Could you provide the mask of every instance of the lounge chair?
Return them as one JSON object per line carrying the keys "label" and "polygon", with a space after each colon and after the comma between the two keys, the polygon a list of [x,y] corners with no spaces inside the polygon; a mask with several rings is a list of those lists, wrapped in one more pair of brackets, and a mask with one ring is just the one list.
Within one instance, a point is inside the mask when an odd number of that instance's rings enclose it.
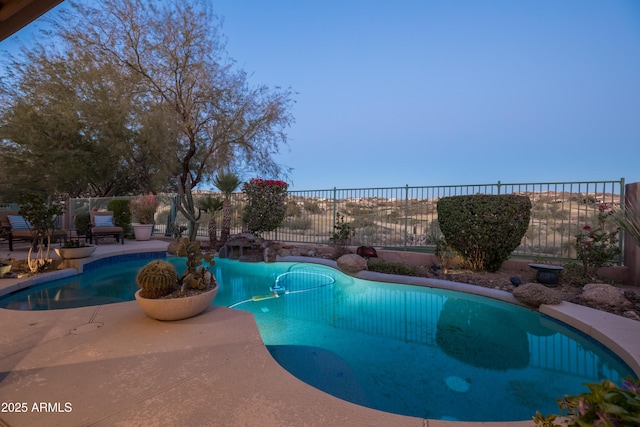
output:
{"label": "lounge chair", "polygon": [[95,243],[97,246],[99,237],[107,236],[111,236],[115,237],[116,241],[124,244],[124,229],[116,224],[114,219],[114,215],[112,211],[101,211],[97,212],[91,212],[90,217],[89,242],[92,243],[95,237]]}
{"label": "lounge chair", "polygon": [[[13,240],[26,240],[35,244],[37,240],[37,237],[24,218],[16,211],[0,211],[0,226],[3,230],[0,234],[8,240],[9,244],[9,251],[13,251]],[[66,241],[67,235],[67,230],[52,230],[50,234],[51,241],[59,240],[62,241]]]}

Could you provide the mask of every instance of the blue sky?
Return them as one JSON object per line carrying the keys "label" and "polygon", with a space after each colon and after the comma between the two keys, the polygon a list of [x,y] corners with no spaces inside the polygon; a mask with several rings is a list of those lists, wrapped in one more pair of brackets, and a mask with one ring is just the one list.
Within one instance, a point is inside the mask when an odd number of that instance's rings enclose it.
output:
{"label": "blue sky", "polygon": [[[640,2],[635,0],[521,0],[517,1],[341,0],[309,1],[211,0],[211,9],[225,21],[221,32],[228,38],[227,51],[256,83],[291,87],[297,92],[294,110],[295,122],[289,130],[289,144],[276,159],[293,170],[289,180],[294,190],[341,188],[473,184],[611,180],[640,181]],[[18,39],[31,40],[22,34],[0,43],[0,49],[12,49]]]}

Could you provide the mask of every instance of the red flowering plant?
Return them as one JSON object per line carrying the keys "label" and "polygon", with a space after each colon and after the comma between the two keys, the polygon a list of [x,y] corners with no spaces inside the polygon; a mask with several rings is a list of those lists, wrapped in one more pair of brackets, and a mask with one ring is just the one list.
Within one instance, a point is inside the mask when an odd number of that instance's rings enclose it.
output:
{"label": "red flowering plant", "polygon": [[599,205],[596,219],[598,223],[594,228],[587,224],[583,228],[580,234],[576,235],[574,245],[578,257],[582,262],[584,271],[589,277],[594,278],[598,269],[605,266],[609,265],[612,260],[621,253],[618,241],[619,229],[615,228],[611,225],[613,218],[614,211],[605,203]]}
{"label": "red flowering plant", "polygon": [[245,182],[243,186],[243,191],[246,195],[247,199],[247,204],[244,210],[242,219],[248,231],[257,235],[274,230],[281,225],[285,217],[286,211],[286,204],[288,184],[286,182],[278,180],[267,180],[259,178],[253,178],[249,182]]}

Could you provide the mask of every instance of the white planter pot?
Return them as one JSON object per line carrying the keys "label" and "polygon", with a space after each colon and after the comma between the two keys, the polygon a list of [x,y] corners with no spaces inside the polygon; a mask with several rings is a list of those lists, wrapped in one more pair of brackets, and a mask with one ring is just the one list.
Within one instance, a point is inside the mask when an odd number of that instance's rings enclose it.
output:
{"label": "white planter pot", "polygon": [[63,259],[76,259],[88,257],[92,255],[96,251],[96,246],[92,245],[88,246],[75,248],[54,248],[55,252]]}
{"label": "white planter pot", "polygon": [[153,228],[153,224],[132,224],[134,232],[135,239],[141,241],[146,241],[150,240],[152,234]]}
{"label": "white planter pot", "polygon": [[6,264],[0,263],[0,278],[1,278],[11,270],[12,264]]}
{"label": "white planter pot", "polygon": [[215,298],[220,286],[216,283],[215,287],[208,291],[192,296],[180,298],[160,299],[152,299],[144,298],[140,296],[141,289],[135,293],[136,300],[146,315],[157,320],[179,320],[189,318],[201,313],[209,307]]}

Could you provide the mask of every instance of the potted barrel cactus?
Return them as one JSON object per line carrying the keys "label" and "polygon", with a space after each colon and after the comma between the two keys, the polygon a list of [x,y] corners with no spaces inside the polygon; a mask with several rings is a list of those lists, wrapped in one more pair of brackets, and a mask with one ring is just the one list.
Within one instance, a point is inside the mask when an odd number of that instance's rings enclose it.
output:
{"label": "potted barrel cactus", "polygon": [[200,241],[190,241],[187,237],[178,241],[176,255],[186,258],[186,269],[179,277],[176,269],[170,262],[163,260],[154,260],[143,267],[136,276],[136,282],[140,288],[135,295],[136,300],[144,312],[150,317],[160,320],[178,320],[188,318],[199,314],[208,308],[217,294],[219,287],[208,266],[203,265],[203,261],[213,266],[213,254],[200,252]]}

